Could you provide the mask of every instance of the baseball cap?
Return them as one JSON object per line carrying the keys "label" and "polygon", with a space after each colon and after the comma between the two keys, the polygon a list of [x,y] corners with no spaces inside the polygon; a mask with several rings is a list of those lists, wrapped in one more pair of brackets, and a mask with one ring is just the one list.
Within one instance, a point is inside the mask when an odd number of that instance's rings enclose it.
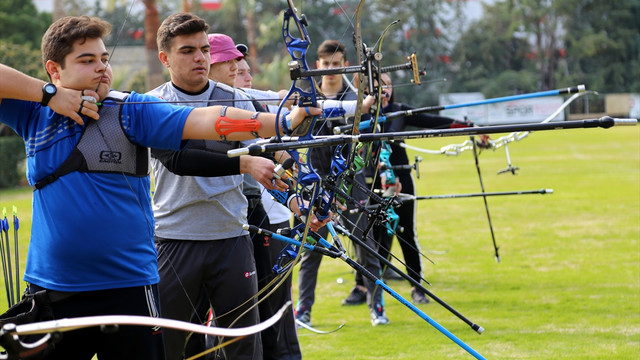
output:
{"label": "baseball cap", "polygon": [[231,37],[224,34],[214,33],[216,34],[209,34],[208,38],[210,46],[211,64],[228,61],[234,59],[243,58],[244,56],[236,47]]}
{"label": "baseball cap", "polygon": [[246,56],[248,53],[248,46],[244,44],[241,43],[236,45],[236,49],[244,55]]}

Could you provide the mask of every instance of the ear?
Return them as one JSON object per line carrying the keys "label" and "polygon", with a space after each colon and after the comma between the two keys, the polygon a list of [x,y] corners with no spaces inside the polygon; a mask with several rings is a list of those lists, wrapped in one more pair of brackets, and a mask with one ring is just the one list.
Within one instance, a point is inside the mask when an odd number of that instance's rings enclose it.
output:
{"label": "ear", "polygon": [[50,76],[52,80],[59,80],[60,78],[60,72],[61,68],[58,63],[53,61],[54,60],[48,60],[45,64],[45,69]]}
{"label": "ear", "polygon": [[169,68],[170,66],[167,55],[164,51],[160,51],[158,54],[158,57],[160,61],[165,67]]}
{"label": "ear", "polygon": [[344,65],[346,67],[350,66],[349,65],[349,61],[347,60],[345,60]]}

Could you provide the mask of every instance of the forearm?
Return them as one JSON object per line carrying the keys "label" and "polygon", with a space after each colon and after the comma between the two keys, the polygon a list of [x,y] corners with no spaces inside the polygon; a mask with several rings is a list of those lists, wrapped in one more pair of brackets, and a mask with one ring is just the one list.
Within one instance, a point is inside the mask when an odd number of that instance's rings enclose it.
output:
{"label": "forearm", "polygon": [[[212,107],[194,108],[190,113],[186,120],[183,131],[182,139],[197,139],[220,140],[224,135],[227,140],[231,141],[252,139],[256,136],[264,138],[274,136],[276,132],[276,121],[280,121],[279,128],[281,136],[287,130],[293,130],[308,116],[313,116],[321,114],[321,109],[313,107],[294,108],[286,117],[287,121],[284,123],[288,129],[284,129],[283,122],[276,119],[276,114],[266,113],[259,113],[231,107],[213,106]],[[222,110],[226,108],[226,113],[221,117]]]}
{"label": "forearm", "polygon": [[[36,102],[40,103],[43,99],[43,91],[44,81],[31,77],[6,65],[0,64],[0,103],[5,98]],[[99,119],[98,106],[94,103],[83,100],[82,95],[86,95],[98,99],[100,94],[92,90],[85,90],[84,93],[78,90],[69,89],[59,86],[54,96],[50,98],[48,105],[51,109],[59,114],[69,117],[80,125],[85,124],[81,115],[85,115],[94,119]]]}
{"label": "forearm", "polygon": [[450,128],[452,124],[456,121],[455,119],[443,116],[433,114],[425,113],[420,113],[422,114],[417,114],[406,116],[404,120],[406,125],[417,126],[415,127],[434,129],[441,129]]}
{"label": "forearm", "polygon": [[21,72],[3,64],[0,64],[0,102],[3,98],[7,98],[38,102],[42,101],[42,88],[45,83],[44,81],[31,77]]}
{"label": "forearm", "polygon": [[[345,112],[344,117],[353,117],[355,114],[357,106],[357,100],[318,100],[318,106],[324,109],[331,108],[336,108],[343,109]],[[370,109],[375,102],[375,97],[367,96],[364,100],[362,104],[362,113],[368,113]]]}
{"label": "forearm", "polygon": [[153,156],[159,160],[168,170],[177,175],[186,176],[193,176],[216,177],[240,174],[240,166],[241,162],[240,158],[230,158],[226,155],[204,150],[188,148],[178,151],[168,150],[152,149]]}
{"label": "forearm", "polygon": [[[195,108],[187,118],[184,129],[182,139],[199,139],[220,140],[221,136],[216,129],[216,124],[220,117],[222,106],[213,106],[211,107]],[[254,128],[259,136],[264,138],[270,137],[275,135],[275,121],[276,115],[268,113],[259,113],[256,119]],[[227,107],[225,117],[231,121],[249,121],[254,114],[254,112],[242,109]],[[237,140],[246,140],[255,138],[250,131],[242,130],[230,132],[226,137],[226,140],[236,141]]]}

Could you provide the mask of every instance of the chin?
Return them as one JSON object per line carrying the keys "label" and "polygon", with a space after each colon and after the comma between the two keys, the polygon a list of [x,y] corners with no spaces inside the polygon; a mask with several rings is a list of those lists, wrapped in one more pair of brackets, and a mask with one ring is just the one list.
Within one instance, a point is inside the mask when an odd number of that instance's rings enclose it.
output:
{"label": "chin", "polygon": [[103,100],[108,94],[110,90],[110,86],[106,84],[102,84],[98,90],[97,92],[100,97],[100,100]]}

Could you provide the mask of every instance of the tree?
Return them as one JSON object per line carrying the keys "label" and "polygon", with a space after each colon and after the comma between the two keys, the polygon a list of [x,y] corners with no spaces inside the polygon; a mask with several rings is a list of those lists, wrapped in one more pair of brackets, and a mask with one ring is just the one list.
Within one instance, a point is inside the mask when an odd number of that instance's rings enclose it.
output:
{"label": "tree", "polygon": [[[415,52],[418,60],[418,66],[426,71],[426,75],[422,79],[423,83],[432,81],[431,85],[422,85],[419,90],[412,86],[395,88],[394,92],[403,102],[424,105],[437,103],[438,96],[444,89],[439,79],[445,78],[447,70],[450,65],[450,51],[449,46],[450,38],[446,30],[450,25],[443,15],[445,11],[450,11],[450,4],[442,0],[412,1],[392,0],[394,1],[377,2],[366,8],[366,17],[363,17],[363,22],[372,22],[375,28],[365,31],[380,36],[384,28],[396,20],[401,20],[398,24],[393,26],[386,35],[381,49],[384,55],[383,65],[393,65],[407,62],[407,56]],[[404,71],[391,74],[395,84],[408,83],[412,77],[411,72]]]}
{"label": "tree", "polygon": [[143,2],[145,6],[145,43],[147,67],[146,88],[149,90],[161,85],[164,81],[163,71],[164,67],[160,62],[158,58],[158,48],[156,40],[156,35],[160,25],[159,15],[155,0],[144,0]]}
{"label": "tree", "polygon": [[640,92],[640,18],[640,3],[636,0],[624,0],[616,1],[614,6],[607,2],[580,0],[561,0],[557,6],[568,15],[565,24],[566,34],[564,40],[566,48],[566,67],[557,71],[558,78],[571,83],[586,83],[588,88],[604,92]]}
{"label": "tree", "polygon": [[548,90],[556,88],[555,74],[560,56],[559,47],[561,40],[562,27],[566,19],[563,13],[557,9],[557,4],[562,3],[549,0],[520,0],[516,6],[508,5],[513,8],[513,13],[521,30],[532,38],[532,58],[536,63],[536,69],[539,75],[537,89],[540,90]]}
{"label": "tree", "polygon": [[0,40],[11,43],[24,45],[32,49],[39,49],[42,36],[51,22],[51,15],[46,13],[39,13],[31,0],[4,0],[0,2]]}
{"label": "tree", "polygon": [[482,92],[487,96],[494,96],[533,91],[538,88],[535,73],[535,53],[528,40],[529,36],[523,29],[518,21],[514,21],[514,12],[512,4],[505,2],[499,2],[484,8],[484,17],[469,26],[467,31],[461,35],[452,52],[452,61],[454,65],[449,68],[451,80],[449,91],[458,92]]}
{"label": "tree", "polygon": [[587,88],[605,92],[640,92],[640,24],[636,21],[640,16],[640,3],[636,0],[621,0],[612,7],[609,3],[587,0],[507,0],[485,7],[484,16],[464,33],[454,48],[451,91],[481,91],[487,96],[493,96],[550,89],[586,83]]}
{"label": "tree", "polygon": [[[254,83],[259,84],[262,80],[260,75],[263,71],[263,66],[272,61],[276,55],[283,51],[281,29],[283,5],[282,1],[276,0],[249,1],[227,0],[222,3],[221,9],[214,11],[206,11],[201,9],[198,2],[194,2],[191,11],[206,20],[211,28],[209,33],[223,33],[231,36],[236,43],[245,43],[249,48],[249,62],[256,77]],[[280,82],[272,84],[273,89],[282,83]]]}

